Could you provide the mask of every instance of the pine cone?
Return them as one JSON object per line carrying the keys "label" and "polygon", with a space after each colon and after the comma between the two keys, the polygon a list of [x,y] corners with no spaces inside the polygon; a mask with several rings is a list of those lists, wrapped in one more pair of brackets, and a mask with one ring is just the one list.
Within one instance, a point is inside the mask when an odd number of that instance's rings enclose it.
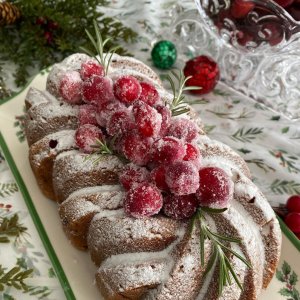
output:
{"label": "pine cone", "polygon": [[20,10],[14,5],[13,4],[6,1],[1,3],[0,4],[0,26],[11,24],[15,22],[20,16]]}

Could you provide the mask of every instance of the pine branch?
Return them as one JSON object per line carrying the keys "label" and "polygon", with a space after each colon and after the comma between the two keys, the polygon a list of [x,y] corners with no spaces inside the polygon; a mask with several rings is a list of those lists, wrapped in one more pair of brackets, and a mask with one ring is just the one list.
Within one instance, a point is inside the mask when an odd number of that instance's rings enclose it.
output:
{"label": "pine branch", "polygon": [[5,243],[9,242],[9,237],[14,236],[15,238],[16,243],[20,237],[27,231],[27,230],[28,229],[18,222],[19,219],[17,214],[12,215],[14,216],[0,218],[0,242]]}
{"label": "pine branch", "polygon": [[14,193],[18,191],[18,187],[16,183],[12,182],[13,183],[0,183],[0,197],[3,198],[9,196]]}
{"label": "pine branch", "polygon": [[221,296],[225,286],[232,284],[233,279],[242,291],[243,287],[241,283],[230,262],[230,256],[232,255],[241,260],[248,268],[252,268],[251,267],[250,263],[243,257],[231,248],[227,246],[224,242],[236,243],[240,243],[242,241],[234,237],[230,237],[222,235],[218,233],[211,231],[206,221],[205,217],[205,213],[210,214],[222,213],[227,209],[219,209],[219,210],[208,208],[200,208],[196,213],[193,218],[191,222],[191,228],[192,230],[197,222],[200,227],[200,245],[201,265],[204,266],[205,264],[204,251],[204,244],[206,239],[210,240],[212,247],[212,254],[208,262],[204,275],[205,276],[211,271],[213,266],[218,262],[219,268],[219,277],[218,290],[219,296]]}

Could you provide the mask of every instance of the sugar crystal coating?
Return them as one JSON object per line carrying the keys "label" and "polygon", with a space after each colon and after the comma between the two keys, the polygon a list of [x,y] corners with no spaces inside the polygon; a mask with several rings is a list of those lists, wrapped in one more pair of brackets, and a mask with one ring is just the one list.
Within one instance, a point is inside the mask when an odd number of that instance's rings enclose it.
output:
{"label": "sugar crystal coating", "polygon": [[62,98],[67,102],[71,104],[77,104],[81,102],[82,96],[81,98],[82,85],[82,81],[78,72],[76,71],[70,71],[66,73],[65,73],[62,78],[59,85],[59,92]]}
{"label": "sugar crystal coating", "polygon": [[141,93],[138,99],[146,103],[151,106],[153,106],[159,102],[160,98],[159,94],[155,87],[151,84],[146,82],[142,82],[140,83],[141,89]]}
{"label": "sugar crystal coating", "polygon": [[84,104],[79,107],[79,117],[78,115],[79,120],[79,124],[82,125],[87,124],[96,125],[98,124],[97,121],[96,117],[97,111],[98,110],[96,106],[88,104]]}
{"label": "sugar crystal coating", "polygon": [[216,167],[207,167],[199,170],[200,186],[196,193],[200,206],[205,206],[215,208],[224,208],[229,206],[229,202],[232,198],[233,194],[233,183],[231,179],[223,169]]}
{"label": "sugar crystal coating", "polygon": [[81,63],[80,75],[82,79],[82,80],[86,80],[90,78],[91,76],[95,75],[104,76],[104,70],[103,66],[96,62],[92,60]]}
{"label": "sugar crystal coating", "polygon": [[124,209],[127,214],[136,218],[141,218],[150,216],[154,215],[158,213],[162,207],[163,203],[163,198],[158,188],[153,185],[149,183],[142,183],[138,185],[133,187],[127,194],[124,200]]}
{"label": "sugar crystal coating", "polygon": [[191,194],[196,192],[199,187],[199,174],[197,169],[191,162],[185,161],[177,161],[168,166],[166,172],[166,182],[172,193],[179,195],[186,195]]}

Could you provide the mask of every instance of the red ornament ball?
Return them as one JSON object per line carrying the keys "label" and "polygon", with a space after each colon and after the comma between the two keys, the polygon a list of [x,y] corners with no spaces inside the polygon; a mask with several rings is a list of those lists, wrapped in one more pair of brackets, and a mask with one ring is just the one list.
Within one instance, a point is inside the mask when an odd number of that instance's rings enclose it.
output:
{"label": "red ornament ball", "polygon": [[192,76],[191,78],[187,80],[186,85],[189,86],[194,86],[201,87],[201,89],[191,91],[192,93],[199,94],[205,94],[211,92],[214,88],[219,80],[220,74],[219,68],[216,62],[211,58],[207,56],[202,55],[189,60],[186,64],[184,68],[184,73],[185,77]]}

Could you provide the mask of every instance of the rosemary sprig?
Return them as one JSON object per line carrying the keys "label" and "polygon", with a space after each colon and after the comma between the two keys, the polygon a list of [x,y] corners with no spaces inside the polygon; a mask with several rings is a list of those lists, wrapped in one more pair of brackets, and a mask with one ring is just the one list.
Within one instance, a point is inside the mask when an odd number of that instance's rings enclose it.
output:
{"label": "rosemary sprig", "polygon": [[[172,74],[174,78],[172,78],[170,74],[166,74],[165,78],[170,82],[171,87],[173,94],[173,98],[170,109],[171,107],[172,116],[176,116],[181,114],[186,113],[190,110],[185,101],[185,95],[183,95],[184,90],[185,91],[196,90],[201,89],[200,87],[190,86],[185,86],[187,80],[191,78],[192,76],[185,77],[182,70],[180,70],[177,74],[175,71],[171,71],[171,75]],[[177,81],[178,87],[177,89],[175,84],[174,79]]]}
{"label": "rosemary sprig", "polygon": [[94,38],[91,33],[87,30],[85,30],[86,33],[88,37],[95,49],[97,54],[97,56],[95,56],[93,52],[92,52],[88,49],[84,47],[80,47],[80,49],[89,55],[96,58],[95,59],[104,67],[105,74],[109,73],[108,72],[109,65],[111,61],[113,55],[120,47],[121,46],[117,46],[111,47],[104,55],[104,48],[106,44],[110,41],[111,41],[111,38],[107,38],[103,41],[98,24],[97,24],[96,20],[93,20],[94,30],[95,30],[96,40]]}
{"label": "rosemary sprig", "polygon": [[208,225],[205,217],[205,213],[210,214],[222,213],[227,209],[222,209],[200,208],[196,213],[193,218],[191,222],[191,228],[193,229],[196,223],[198,223],[200,230],[200,255],[201,265],[204,266],[205,264],[204,249],[204,244],[206,239],[210,240],[212,247],[212,254],[207,264],[204,276],[208,274],[216,263],[220,264],[219,265],[219,283],[218,290],[219,296],[221,295],[225,286],[232,284],[232,279],[234,280],[241,290],[243,290],[243,286],[241,285],[240,281],[231,264],[229,259],[229,255],[233,255],[243,262],[249,268],[251,268],[251,264],[243,257],[238,253],[229,247],[224,244],[224,242],[237,243],[241,242],[239,238],[225,236],[214,232],[210,229]]}
{"label": "rosemary sprig", "polygon": [[27,230],[28,229],[18,222],[19,219],[17,214],[15,214],[11,217],[6,217],[0,218],[0,243],[8,243],[9,241],[9,237],[14,235],[15,239],[16,243],[21,236],[23,234],[27,231]]}

